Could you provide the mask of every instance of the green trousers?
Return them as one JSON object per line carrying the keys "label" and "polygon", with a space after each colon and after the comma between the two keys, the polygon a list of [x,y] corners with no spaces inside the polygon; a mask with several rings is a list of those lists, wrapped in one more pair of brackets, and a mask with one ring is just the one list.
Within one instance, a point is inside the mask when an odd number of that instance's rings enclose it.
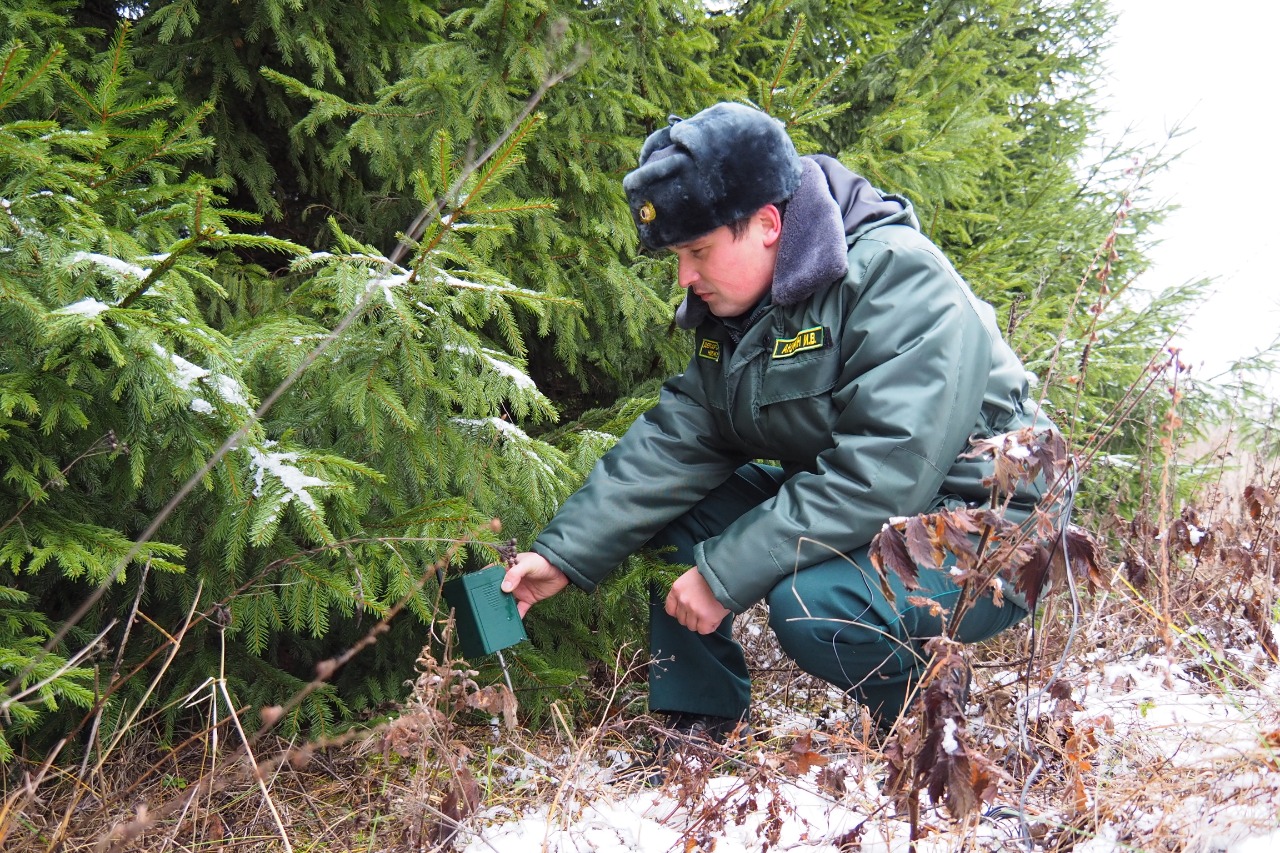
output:
{"label": "green trousers", "polygon": [[[767,597],[769,624],[784,652],[802,669],[831,683],[867,707],[875,719],[887,723],[897,716],[928,662],[923,649],[924,641],[943,633],[943,618],[907,601],[909,593],[895,575],[888,579],[896,601],[888,601],[865,547],[793,573],[772,589]],[[750,677],[743,651],[732,635],[733,616],[727,617],[715,633],[701,635],[682,627],[664,611],[666,590],[653,589],[650,604],[649,706],[652,711],[683,712],[743,719],[750,706]],[[739,469],[732,477],[652,539],[650,545],[674,549],[670,562],[691,565],[694,544],[718,534],[744,513],[776,494],[783,480],[781,469],[752,463]],[[985,640],[1026,617],[1026,610],[1008,601],[998,608],[987,594],[963,618],[957,639],[967,643]],[[909,595],[931,598],[949,610],[960,593],[945,570],[920,570],[921,589]]]}

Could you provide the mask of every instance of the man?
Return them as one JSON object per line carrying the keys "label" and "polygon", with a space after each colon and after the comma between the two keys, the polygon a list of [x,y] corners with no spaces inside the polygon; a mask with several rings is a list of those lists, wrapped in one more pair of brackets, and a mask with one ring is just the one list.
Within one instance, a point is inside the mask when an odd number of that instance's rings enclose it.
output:
{"label": "man", "polygon": [[[850,692],[885,726],[899,714],[925,667],[922,641],[943,631],[937,608],[913,607],[896,576],[889,578],[897,599],[889,603],[866,547],[888,519],[988,499],[989,462],[966,457],[971,440],[1029,426],[1052,429],[1027,399],[1026,371],[1001,337],[992,308],[977,299],[940,251],[922,233],[908,201],[880,193],[829,156],[799,157],[780,122],[747,106],[723,102],[651,134],[642,147],[639,167],[622,181],[641,240],[648,248],[674,251],[685,296],[675,320],[696,335],[687,371],[666,382],[658,404],[635,423],[503,578],[521,613],[571,583],[590,591],[630,553],[647,544],[672,549],[671,562],[693,566],[651,602],[650,709],[671,714],[674,727],[722,737],[749,714],[750,684],[744,654],[731,635],[732,617],[764,598],[779,645],[804,669]],[[988,594],[963,620],[959,640],[979,641],[1021,620],[1027,612],[1011,595],[998,607]],[[947,608],[959,593],[946,571],[921,570],[921,591]],[[1015,503],[1029,509],[1039,495],[1019,494]]]}

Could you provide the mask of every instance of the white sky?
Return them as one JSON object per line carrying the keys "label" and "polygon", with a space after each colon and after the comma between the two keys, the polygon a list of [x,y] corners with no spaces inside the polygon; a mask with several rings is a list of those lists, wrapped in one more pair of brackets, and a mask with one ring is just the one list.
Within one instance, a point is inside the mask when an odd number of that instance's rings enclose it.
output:
{"label": "white sky", "polygon": [[1155,267],[1143,285],[1151,290],[1208,276],[1214,279],[1212,294],[1182,341],[1184,359],[1202,379],[1213,376],[1232,360],[1267,346],[1280,330],[1280,273],[1276,273],[1276,226],[1280,224],[1280,173],[1276,87],[1280,80],[1280,5],[1270,0],[1111,0],[1120,17],[1108,58],[1111,115],[1103,131],[1113,136],[1127,125],[1133,125],[1137,140],[1160,142],[1170,127],[1180,123],[1191,130],[1175,147],[1187,150],[1157,182],[1160,195],[1181,206],[1156,233],[1162,241],[1154,255]]}

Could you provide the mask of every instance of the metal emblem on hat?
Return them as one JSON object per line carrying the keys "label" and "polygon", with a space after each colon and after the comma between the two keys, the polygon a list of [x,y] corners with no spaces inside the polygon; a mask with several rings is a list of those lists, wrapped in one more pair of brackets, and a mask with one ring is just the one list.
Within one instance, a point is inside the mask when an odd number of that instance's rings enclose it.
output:
{"label": "metal emblem on hat", "polygon": [[653,221],[656,217],[656,211],[652,203],[647,201],[639,208],[638,215],[640,221],[647,224]]}

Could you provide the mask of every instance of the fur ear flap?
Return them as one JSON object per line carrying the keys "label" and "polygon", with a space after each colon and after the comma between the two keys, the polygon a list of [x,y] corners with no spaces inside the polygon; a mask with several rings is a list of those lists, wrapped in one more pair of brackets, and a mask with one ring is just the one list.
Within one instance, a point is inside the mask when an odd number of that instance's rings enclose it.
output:
{"label": "fur ear flap", "polygon": [[623,185],[641,241],[652,250],[687,242],[721,226],[741,219],[767,204],[779,202],[790,197],[801,183],[802,165],[782,122],[743,104],[725,102],[714,105],[685,120],[678,120],[650,135],[642,147],[639,167],[624,178]]}
{"label": "fur ear flap", "polygon": [[674,115],[669,117],[669,126],[660,129],[651,134],[645,141],[641,149],[639,162],[642,164],[648,161],[653,152],[670,144],[670,128],[682,119]]}

